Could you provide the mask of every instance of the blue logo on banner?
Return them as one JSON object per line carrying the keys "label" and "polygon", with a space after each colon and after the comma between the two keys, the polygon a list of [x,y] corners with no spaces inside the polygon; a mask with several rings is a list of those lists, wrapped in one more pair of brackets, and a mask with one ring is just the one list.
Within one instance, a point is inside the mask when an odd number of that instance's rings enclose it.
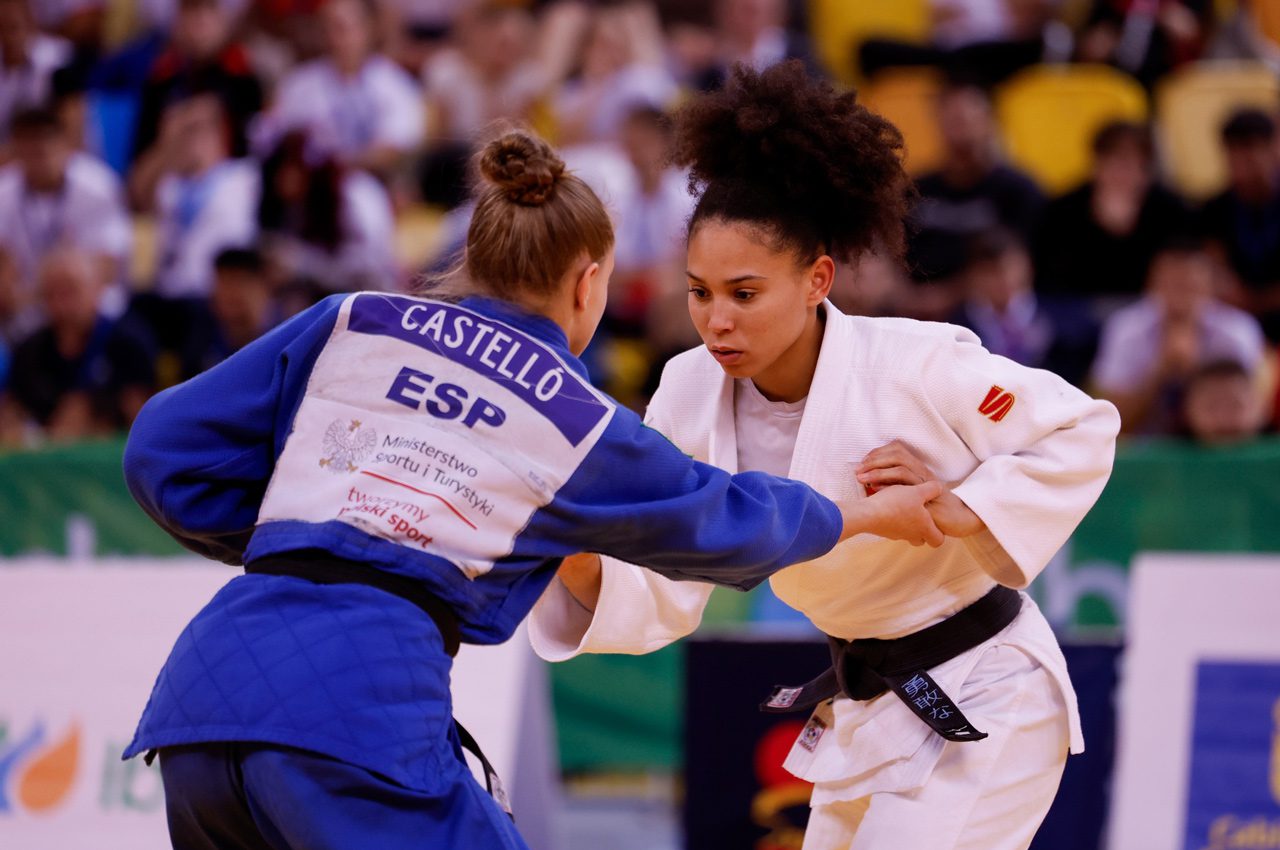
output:
{"label": "blue logo on banner", "polygon": [[[394,337],[455,362],[506,388],[551,422],[573,446],[577,446],[610,411],[588,385],[554,356],[549,347],[509,326],[493,321],[475,312],[437,302],[383,295],[358,296],[352,307],[347,327],[352,331]],[[428,375],[409,369],[424,380]],[[468,394],[455,388],[462,399]]]}
{"label": "blue logo on banner", "polygon": [[1280,848],[1280,663],[1232,663],[1203,661],[1198,666],[1184,850],[1234,850],[1238,848],[1265,850]]}

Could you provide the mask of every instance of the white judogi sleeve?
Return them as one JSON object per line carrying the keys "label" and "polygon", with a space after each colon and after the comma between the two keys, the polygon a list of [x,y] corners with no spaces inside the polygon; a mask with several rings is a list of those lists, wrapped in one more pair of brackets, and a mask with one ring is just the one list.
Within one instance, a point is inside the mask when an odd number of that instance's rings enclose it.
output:
{"label": "white judogi sleeve", "polygon": [[1012,588],[1025,588],[1056,553],[1096,501],[1110,474],[1120,419],[1111,403],[1095,400],[1049,371],[1028,368],[984,350],[976,341],[963,340],[935,349],[923,367],[924,395],[981,463],[954,491],[986,524],[989,531],[965,540],[991,577]]}
{"label": "white judogi sleeve", "polygon": [[562,661],[584,653],[644,654],[661,648],[693,632],[700,623],[703,610],[714,586],[704,582],[673,581],[651,571],[607,557],[602,557],[602,589],[595,611],[586,610],[570,593],[557,576],[535,606],[530,619],[529,636],[535,652],[547,661]]}
{"label": "white judogi sleeve", "polygon": [[[714,585],[695,581],[674,581],[649,570],[602,555],[602,588],[593,613],[576,600],[557,576],[532,610],[529,621],[530,641],[537,655],[548,661],[563,661],[583,653],[643,654],[654,651],[692,633],[698,626]],[[645,423],[670,438],[675,432],[672,427],[670,395],[659,386],[646,412]]]}

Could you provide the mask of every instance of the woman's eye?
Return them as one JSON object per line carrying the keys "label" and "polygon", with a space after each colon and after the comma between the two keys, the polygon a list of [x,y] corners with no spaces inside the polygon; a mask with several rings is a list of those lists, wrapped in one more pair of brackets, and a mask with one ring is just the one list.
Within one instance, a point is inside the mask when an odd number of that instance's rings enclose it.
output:
{"label": "woman's eye", "polygon": [[739,300],[747,301],[752,299],[757,294],[753,291],[745,290],[739,290],[734,293],[734,297]]}
{"label": "woman's eye", "polygon": [[701,300],[707,297],[707,291],[700,287],[690,287],[689,292],[697,299]]}

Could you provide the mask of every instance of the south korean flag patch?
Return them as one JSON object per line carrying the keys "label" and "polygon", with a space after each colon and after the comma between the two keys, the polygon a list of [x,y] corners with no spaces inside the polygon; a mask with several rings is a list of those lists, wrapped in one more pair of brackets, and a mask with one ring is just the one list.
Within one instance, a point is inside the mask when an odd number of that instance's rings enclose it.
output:
{"label": "south korean flag patch", "polygon": [[796,702],[803,692],[803,687],[795,687],[791,688],[778,686],[762,708],[766,709],[783,710],[791,708]]}
{"label": "south korean flag patch", "polygon": [[811,717],[798,736],[797,743],[803,748],[810,752],[814,752],[822,736],[828,727],[824,721],[815,715]]}

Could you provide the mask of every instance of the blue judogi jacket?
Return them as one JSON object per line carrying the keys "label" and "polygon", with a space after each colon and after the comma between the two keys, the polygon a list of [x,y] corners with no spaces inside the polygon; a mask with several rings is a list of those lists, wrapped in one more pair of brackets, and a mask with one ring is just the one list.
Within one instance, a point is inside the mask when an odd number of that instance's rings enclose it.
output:
{"label": "blue judogi jacket", "polygon": [[[838,507],[806,485],[754,472],[732,475],[687,457],[631,412],[591,386],[558,325],[504,302],[474,297],[458,304],[380,293],[330,296],[200,376],[153,397],[138,416],[125,449],[125,476],[131,492],[148,514],[187,548],[233,565],[301,549],[317,550],[416,580],[454,609],[465,642],[496,643],[508,639],[550,581],[561,557],[584,550],[605,553],[681,578],[749,588],[788,564],[819,557],[836,544],[843,525]],[[160,674],[126,758],[152,748],[211,741],[257,741],[304,748],[371,769],[410,787],[430,790],[458,767],[444,733],[451,716],[447,658],[435,624],[411,602],[365,585],[321,585],[284,576],[249,574],[231,580],[184,630]]]}

